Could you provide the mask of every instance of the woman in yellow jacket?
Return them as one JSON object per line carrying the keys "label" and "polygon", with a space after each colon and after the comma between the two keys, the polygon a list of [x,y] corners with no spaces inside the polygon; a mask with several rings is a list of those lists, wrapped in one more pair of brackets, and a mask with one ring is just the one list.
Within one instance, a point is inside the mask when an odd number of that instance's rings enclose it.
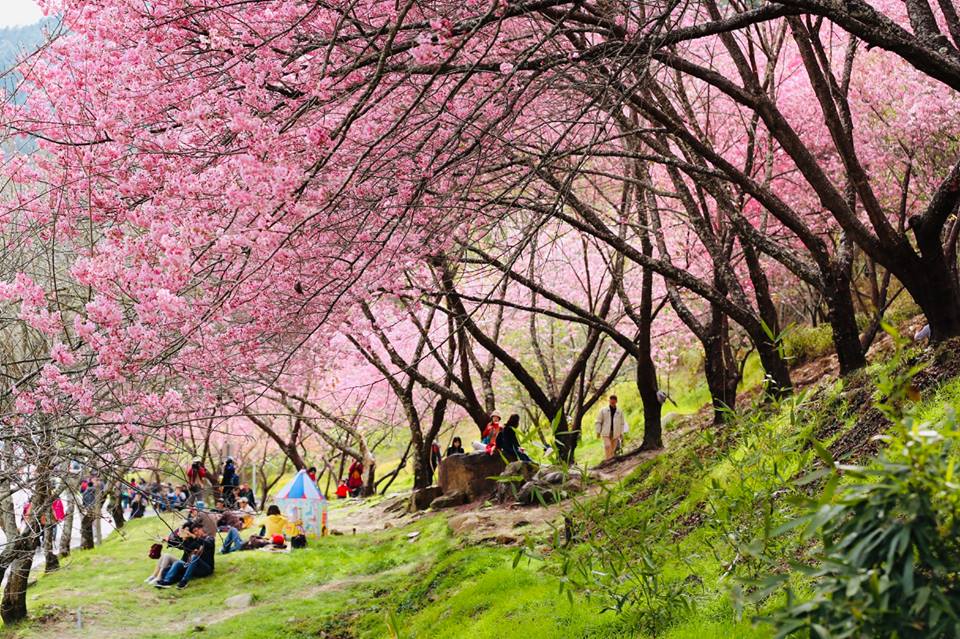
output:
{"label": "woman in yellow jacket", "polygon": [[270,505],[267,511],[267,515],[261,520],[261,535],[272,540],[274,536],[291,534],[294,529],[294,525],[283,515],[277,505]]}

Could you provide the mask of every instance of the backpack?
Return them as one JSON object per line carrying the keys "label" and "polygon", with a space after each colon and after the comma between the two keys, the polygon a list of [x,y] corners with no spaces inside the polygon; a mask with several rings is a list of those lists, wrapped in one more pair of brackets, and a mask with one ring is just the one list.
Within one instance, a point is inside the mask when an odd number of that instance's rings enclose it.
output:
{"label": "backpack", "polygon": [[307,547],[307,540],[305,534],[297,534],[290,539],[290,544],[293,549],[299,549]]}

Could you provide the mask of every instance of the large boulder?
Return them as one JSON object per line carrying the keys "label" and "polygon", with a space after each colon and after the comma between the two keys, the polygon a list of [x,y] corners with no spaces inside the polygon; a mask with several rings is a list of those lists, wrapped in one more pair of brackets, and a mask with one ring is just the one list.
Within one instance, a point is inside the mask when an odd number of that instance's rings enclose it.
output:
{"label": "large boulder", "polygon": [[432,502],[443,493],[440,486],[429,486],[429,487],[415,491],[411,494],[409,504],[409,511],[412,512],[424,510],[429,507]]}
{"label": "large boulder", "polygon": [[440,487],[445,495],[460,491],[467,494],[471,500],[486,496],[494,492],[497,486],[496,478],[504,471],[506,464],[499,454],[490,455],[485,453],[474,453],[462,455],[452,455],[442,460],[440,466]]}

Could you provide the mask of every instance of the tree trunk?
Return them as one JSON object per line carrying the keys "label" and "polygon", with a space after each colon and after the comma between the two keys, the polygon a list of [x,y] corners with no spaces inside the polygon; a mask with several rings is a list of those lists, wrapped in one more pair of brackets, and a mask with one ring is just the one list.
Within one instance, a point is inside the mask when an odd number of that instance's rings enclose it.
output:
{"label": "tree trunk", "polygon": [[368,461],[367,468],[366,467],[367,478],[362,493],[365,498],[376,494],[376,488],[375,475],[376,463],[373,461]]}
{"label": "tree trunk", "polygon": [[757,351],[767,378],[765,383],[766,391],[775,398],[782,398],[792,393],[792,383],[788,365],[779,348],[770,337],[761,331],[760,335],[754,334],[749,335]]}
{"label": "tree trunk", "polygon": [[433,483],[432,473],[430,467],[431,445],[422,440],[420,444],[415,446],[414,457],[414,490],[418,490],[426,488]]}
{"label": "tree trunk", "polygon": [[925,269],[921,272],[912,273],[908,278],[901,278],[902,282],[923,312],[930,327],[930,342],[942,341],[960,335],[960,293],[951,272],[946,267],[938,268],[932,263],[929,269]]}
{"label": "tree trunk", "polygon": [[824,273],[823,297],[827,307],[827,317],[831,327],[834,345],[838,357],[841,375],[847,375],[866,366],[866,357],[861,344],[850,286],[849,274],[841,267],[835,267],[831,273]]}
{"label": "tree trunk", "polygon": [[659,389],[657,384],[656,373],[652,359],[648,351],[637,359],[636,383],[642,403],[644,416],[642,450],[655,450],[663,447],[662,436],[661,410],[662,406],[657,395]]}
{"label": "tree trunk", "polygon": [[115,529],[119,530],[123,528],[125,523],[124,512],[118,488],[111,497],[111,502],[110,513],[114,523]]}
{"label": "tree trunk", "polygon": [[48,523],[45,527],[44,534],[43,546],[45,558],[45,565],[44,569],[45,573],[54,572],[60,568],[59,558],[54,549],[57,526],[56,521],[53,517],[52,508],[48,513]]}
{"label": "tree trunk", "polygon": [[[938,342],[960,335],[960,286],[956,274],[956,237],[950,234],[944,239],[943,232],[947,216],[943,215],[929,226],[922,215],[911,218],[910,223],[915,235],[919,259],[900,259],[896,265],[888,266],[908,290],[923,311],[930,326],[930,342]],[[960,184],[956,181],[956,167],[948,178],[947,193],[941,190],[934,198],[937,207],[945,211],[955,211]]]}
{"label": "tree trunk", "polygon": [[704,349],[704,364],[705,376],[711,396],[714,415],[713,424],[719,424],[726,421],[735,408],[736,402],[737,388],[739,381],[739,371],[736,363],[729,352],[729,345],[725,343],[723,336],[712,331],[703,345]]}
{"label": "tree trunk", "polygon": [[12,496],[12,492],[9,479],[0,480],[0,525],[7,539],[13,539],[18,532],[16,520],[16,514]]}
{"label": "tree trunk", "polygon": [[90,550],[95,547],[94,540],[94,513],[85,509],[82,511],[80,532],[81,536],[80,549],[85,550]]}
{"label": "tree trunk", "polygon": [[569,425],[565,413],[560,409],[556,427],[554,433],[555,445],[560,459],[566,464],[571,465],[575,463],[575,452],[578,445],[581,431],[576,424]]}
{"label": "tree trunk", "polygon": [[28,525],[24,533],[20,534],[14,544],[13,557],[6,574],[7,580],[0,606],[0,619],[8,626],[23,620],[27,617],[26,592],[36,543],[36,535],[32,528]]}

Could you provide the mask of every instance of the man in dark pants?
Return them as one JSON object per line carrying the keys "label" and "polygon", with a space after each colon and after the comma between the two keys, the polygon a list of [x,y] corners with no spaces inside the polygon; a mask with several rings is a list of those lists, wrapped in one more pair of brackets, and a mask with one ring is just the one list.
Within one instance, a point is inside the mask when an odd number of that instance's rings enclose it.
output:
{"label": "man in dark pants", "polygon": [[215,541],[213,537],[205,534],[202,525],[196,522],[191,522],[180,535],[194,541],[195,548],[188,559],[175,562],[155,585],[158,588],[170,588],[175,582],[179,590],[185,588],[191,579],[209,576],[214,573]]}

